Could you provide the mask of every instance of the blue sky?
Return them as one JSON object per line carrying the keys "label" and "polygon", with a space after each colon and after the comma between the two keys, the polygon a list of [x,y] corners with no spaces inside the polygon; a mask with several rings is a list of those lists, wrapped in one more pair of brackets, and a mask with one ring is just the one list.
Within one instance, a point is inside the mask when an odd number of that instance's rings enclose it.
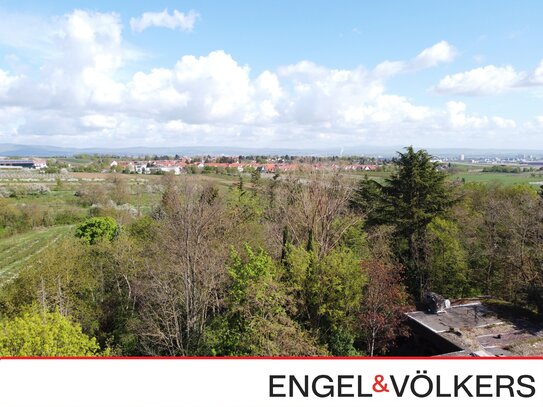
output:
{"label": "blue sky", "polygon": [[183,145],[236,145],[302,147],[412,144],[423,147],[543,148],[543,26],[540,22],[543,6],[540,1],[507,2],[503,1],[410,2],[312,1],[171,1],[167,2],[127,1],[6,1],[0,5],[0,142],[88,146]]}

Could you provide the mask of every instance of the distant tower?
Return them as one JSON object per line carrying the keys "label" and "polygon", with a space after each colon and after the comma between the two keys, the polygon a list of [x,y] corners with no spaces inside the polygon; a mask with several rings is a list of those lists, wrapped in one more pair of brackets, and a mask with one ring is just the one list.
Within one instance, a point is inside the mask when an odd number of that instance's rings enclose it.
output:
{"label": "distant tower", "polygon": [[465,158],[464,154],[460,154],[460,161],[464,161],[465,159]]}

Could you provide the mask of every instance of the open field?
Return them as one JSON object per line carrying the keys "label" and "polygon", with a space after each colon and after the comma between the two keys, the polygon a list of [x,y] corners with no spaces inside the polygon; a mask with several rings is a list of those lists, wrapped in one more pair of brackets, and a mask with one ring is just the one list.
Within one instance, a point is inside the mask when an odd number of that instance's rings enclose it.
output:
{"label": "open field", "polygon": [[[495,183],[508,186],[518,184],[527,184],[532,185],[538,189],[539,187],[538,183],[543,183],[543,173],[539,172],[530,172],[514,174],[508,173],[501,173],[483,172],[479,170],[471,170],[452,173],[448,176],[448,180],[457,181],[483,183]],[[369,180],[374,180],[380,183],[384,182],[385,179],[391,175],[391,172],[375,171],[370,171],[363,173],[350,174],[347,176],[359,179],[367,176]]]}
{"label": "open field", "polygon": [[543,173],[539,172],[529,173],[530,172],[516,174],[504,173],[478,172],[471,171],[469,172],[461,172],[449,175],[449,179],[454,180],[458,180],[468,182],[491,183],[496,183],[505,185],[524,184],[543,182]]}
{"label": "open field", "polygon": [[38,254],[44,249],[50,245],[55,243],[59,239],[68,235],[74,226],[57,226],[55,227],[38,229],[25,233],[16,235],[6,238],[0,240],[0,286],[8,281],[16,275],[21,267],[29,260]]}

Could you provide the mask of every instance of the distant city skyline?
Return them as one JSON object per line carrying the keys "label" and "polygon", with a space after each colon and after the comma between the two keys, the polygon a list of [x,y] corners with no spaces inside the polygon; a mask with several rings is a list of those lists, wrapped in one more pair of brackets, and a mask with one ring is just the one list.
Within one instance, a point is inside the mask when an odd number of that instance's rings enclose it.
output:
{"label": "distant city skyline", "polygon": [[90,147],[233,146],[248,148],[338,149],[365,145],[387,147],[412,145],[427,148],[543,149],[543,27],[539,22],[543,7],[540,1],[526,1],[516,4],[499,0],[493,3],[461,1],[448,4],[433,1],[334,2],[314,1],[222,2],[188,1],[150,2],[95,1],[53,2],[5,0],[0,7],[0,143],[86,148]]}

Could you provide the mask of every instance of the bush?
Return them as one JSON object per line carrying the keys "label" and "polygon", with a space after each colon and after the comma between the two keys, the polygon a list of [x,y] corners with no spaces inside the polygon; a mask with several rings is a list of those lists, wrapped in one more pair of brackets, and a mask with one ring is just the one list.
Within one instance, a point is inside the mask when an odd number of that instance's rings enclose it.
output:
{"label": "bush", "polygon": [[85,215],[75,210],[71,209],[67,209],[62,211],[55,214],[54,219],[54,224],[59,225],[66,225],[73,224],[81,222],[85,219]]}
{"label": "bush", "polygon": [[49,188],[45,185],[41,184],[30,184],[26,189],[26,193],[29,195],[46,195],[50,193],[51,192]]}
{"label": "bush", "polygon": [[100,241],[111,241],[119,234],[119,227],[115,219],[108,217],[93,217],[80,224],[77,228],[75,235],[86,243],[89,244],[94,244]]}
{"label": "bush", "polygon": [[95,338],[91,338],[83,333],[80,325],[72,322],[58,312],[41,312],[33,308],[12,319],[0,321],[0,356],[89,356],[98,355],[99,347]]}

